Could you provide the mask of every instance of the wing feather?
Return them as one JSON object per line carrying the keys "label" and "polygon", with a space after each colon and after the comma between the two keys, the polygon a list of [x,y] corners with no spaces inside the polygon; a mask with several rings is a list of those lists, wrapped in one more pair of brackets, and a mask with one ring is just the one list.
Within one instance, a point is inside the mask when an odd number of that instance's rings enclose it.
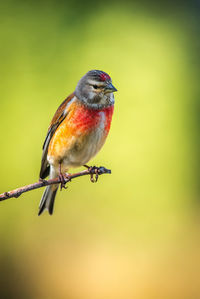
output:
{"label": "wing feather", "polygon": [[47,157],[49,144],[51,140],[51,139],[59,125],[60,125],[65,118],[68,113],[67,109],[66,108],[68,104],[73,98],[75,96],[73,92],[72,94],[65,99],[58,108],[52,120],[48,129],[47,135],[44,142],[43,147],[43,151],[41,164],[40,177],[41,178],[43,179],[49,175],[50,167],[48,164]]}

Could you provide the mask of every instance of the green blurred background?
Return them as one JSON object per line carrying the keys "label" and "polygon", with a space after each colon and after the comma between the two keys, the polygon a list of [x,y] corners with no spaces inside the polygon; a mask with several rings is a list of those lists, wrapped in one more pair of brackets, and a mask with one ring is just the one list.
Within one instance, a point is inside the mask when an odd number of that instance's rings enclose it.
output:
{"label": "green blurred background", "polygon": [[19,199],[11,199],[0,203],[0,270],[1,298],[74,299],[166,299],[200,299],[199,209],[199,110],[199,75],[200,59],[199,26],[200,6],[198,1],[137,1],[133,2],[77,1],[8,1],[0,3],[0,33],[1,97],[0,102],[1,152],[0,193],[38,180],[43,143],[49,123],[56,109],[66,96],[73,91],[79,78],[91,69],[104,70],[110,74],[117,89],[115,111],[109,137],[104,147],[91,164],[102,165],[112,169],[112,175],[100,176],[98,184],[91,184],[88,176],[70,182],[68,189],[58,193],[54,216],[37,216],[38,206],[43,190],[39,189],[22,195]]}

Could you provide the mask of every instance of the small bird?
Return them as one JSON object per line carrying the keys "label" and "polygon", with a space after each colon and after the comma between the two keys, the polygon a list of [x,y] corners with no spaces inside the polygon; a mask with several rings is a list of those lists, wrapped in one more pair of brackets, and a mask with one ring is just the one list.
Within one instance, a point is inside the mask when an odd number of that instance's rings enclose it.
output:
{"label": "small bird", "polygon": [[[91,70],[84,75],[79,81],[73,93],[66,98],[57,110],[49,126],[46,138],[43,145],[43,150],[40,174],[40,178],[45,179],[48,175],[50,179],[56,178],[57,176],[64,177],[66,172],[71,168],[79,167],[87,164],[90,159],[95,156],[104,144],[110,128],[114,107],[114,97],[113,92],[118,91],[113,85],[110,76],[105,72],[98,70]],[[39,216],[46,208],[51,216],[53,213],[54,204],[56,193],[58,188],[58,184],[46,186],[39,207]]]}

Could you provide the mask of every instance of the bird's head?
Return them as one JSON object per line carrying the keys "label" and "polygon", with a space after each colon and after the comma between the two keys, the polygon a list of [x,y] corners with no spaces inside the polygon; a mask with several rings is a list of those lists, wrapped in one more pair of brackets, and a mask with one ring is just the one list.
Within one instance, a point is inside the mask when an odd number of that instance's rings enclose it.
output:
{"label": "bird's head", "polygon": [[80,79],[80,80],[77,85],[75,90],[75,94],[80,101],[81,101],[90,108],[95,109],[100,109],[105,108],[114,104],[114,99],[113,92],[117,91],[117,89],[112,85],[112,81],[110,77],[107,73],[104,72],[99,70],[92,70],[88,72]]}

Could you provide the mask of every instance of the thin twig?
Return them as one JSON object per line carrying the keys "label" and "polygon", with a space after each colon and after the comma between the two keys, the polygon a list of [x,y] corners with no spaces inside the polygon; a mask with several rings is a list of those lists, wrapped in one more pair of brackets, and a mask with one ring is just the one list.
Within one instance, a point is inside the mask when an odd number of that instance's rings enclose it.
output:
{"label": "thin twig", "polygon": [[[21,187],[11,191],[0,194],[0,201],[2,201],[13,197],[17,198],[18,197],[23,193],[36,189],[47,186],[48,185],[57,184],[61,183],[61,178],[58,177],[54,179],[44,180],[39,180],[38,182]],[[73,179],[81,176],[90,175],[91,177],[91,181],[94,182],[93,175],[96,175],[96,180],[97,182],[98,175],[106,174],[110,174],[111,172],[112,171],[103,167],[91,167],[86,170],[73,174],[67,174],[67,175],[66,179],[64,176],[64,180],[66,184],[67,183]]]}

